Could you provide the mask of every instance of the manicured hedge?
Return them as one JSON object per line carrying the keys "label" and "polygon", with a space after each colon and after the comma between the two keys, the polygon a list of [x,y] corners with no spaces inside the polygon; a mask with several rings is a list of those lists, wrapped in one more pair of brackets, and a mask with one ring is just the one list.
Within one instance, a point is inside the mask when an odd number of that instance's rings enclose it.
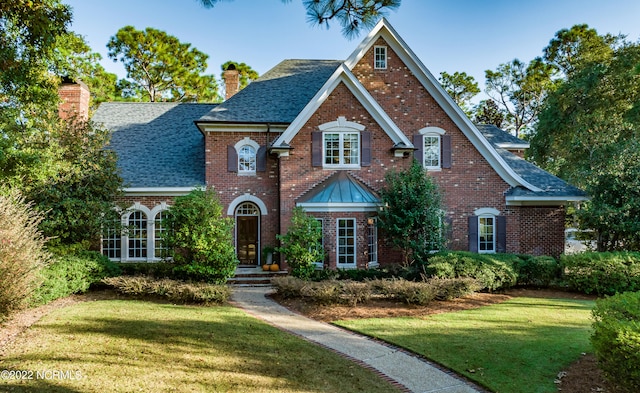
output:
{"label": "manicured hedge", "polygon": [[511,287],[517,284],[517,274],[515,266],[519,263],[519,257],[513,254],[479,254],[468,252],[444,252],[433,255],[429,258],[426,270],[427,274],[434,277],[443,278],[472,278],[476,280],[485,288],[489,290],[494,290]]}
{"label": "manicured hedge", "polygon": [[186,282],[168,279],[156,279],[151,277],[141,276],[122,276],[106,278],[101,282],[113,288],[120,293],[131,296],[141,298],[159,298],[173,302],[205,304],[219,303],[224,303],[229,299],[231,292],[230,288],[225,285],[199,282]]}
{"label": "manicured hedge", "polygon": [[593,326],[594,332],[590,338],[600,365],[606,376],[613,384],[617,385],[618,391],[626,393],[638,392],[640,385],[640,292],[629,292],[602,299],[596,300],[596,306],[593,311],[594,322]]}
{"label": "manicured hedge", "polygon": [[564,273],[564,278],[572,289],[589,294],[593,293],[599,295],[611,295],[628,291],[640,291],[640,253],[626,252],[589,252],[577,254],[561,256],[561,263]]}

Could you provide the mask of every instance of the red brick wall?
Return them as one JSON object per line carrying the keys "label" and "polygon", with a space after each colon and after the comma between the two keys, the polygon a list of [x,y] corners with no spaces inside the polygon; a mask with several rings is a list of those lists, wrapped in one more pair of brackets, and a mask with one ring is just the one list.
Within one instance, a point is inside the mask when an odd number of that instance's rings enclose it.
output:
{"label": "red brick wall", "polygon": [[60,118],[66,119],[76,114],[83,120],[88,120],[90,93],[88,88],[85,84],[80,82],[81,83],[64,83],[59,87],[58,94],[61,101],[58,109]]}
{"label": "red brick wall", "polygon": [[519,235],[521,240],[520,249],[520,253],[535,255],[548,255],[557,257],[564,252],[564,241],[565,211],[564,207],[518,207],[521,219]]}
{"label": "red brick wall", "polygon": [[247,137],[262,146],[270,143],[280,134],[261,132],[211,132],[206,134],[205,141],[206,165],[206,183],[208,187],[214,187],[220,196],[220,200],[224,207],[223,212],[226,213],[228,207],[236,198],[245,194],[249,194],[260,199],[266,206],[268,211],[260,217],[261,236],[260,243],[262,247],[269,245],[273,246],[277,244],[275,236],[279,231],[280,222],[278,185],[279,169],[277,157],[267,155],[266,172],[257,172],[255,176],[248,176],[240,175],[236,172],[229,172],[227,166],[227,145],[233,145]]}

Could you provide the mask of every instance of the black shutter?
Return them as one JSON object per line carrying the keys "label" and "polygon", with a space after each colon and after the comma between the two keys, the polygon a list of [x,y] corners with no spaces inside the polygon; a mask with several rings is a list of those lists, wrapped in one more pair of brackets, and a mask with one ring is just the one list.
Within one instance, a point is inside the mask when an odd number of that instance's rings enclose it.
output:
{"label": "black shutter", "polygon": [[442,151],[441,149],[442,157],[442,168],[448,169],[451,168],[451,136],[449,135],[443,135],[441,136],[442,146]]}
{"label": "black shutter", "polygon": [[238,170],[238,159],[236,150],[234,146],[228,144],[227,149],[227,163],[228,171],[231,172],[237,172]]}
{"label": "black shutter", "polygon": [[361,137],[361,156],[360,165],[364,167],[371,166],[371,132],[367,131],[363,131],[360,133]]}
{"label": "black shutter", "polygon": [[479,232],[478,225],[478,216],[468,216],[468,236],[469,252],[478,252],[478,230]]}
{"label": "black shutter", "polygon": [[322,132],[312,132],[312,166],[317,167],[322,165],[322,152],[323,148],[322,143]]}
{"label": "black shutter", "polygon": [[259,172],[265,172],[266,170],[267,156],[267,150],[266,146],[260,146],[257,152],[256,157],[256,171]]}
{"label": "black shutter", "polygon": [[418,149],[414,151],[414,157],[419,163],[422,167],[424,164],[423,154],[424,146],[424,136],[420,134],[415,134],[417,135],[413,135],[413,141],[414,147]]}
{"label": "black shutter", "polygon": [[506,253],[506,216],[495,216],[496,222],[496,232],[497,236],[496,243],[496,252],[501,253]]}

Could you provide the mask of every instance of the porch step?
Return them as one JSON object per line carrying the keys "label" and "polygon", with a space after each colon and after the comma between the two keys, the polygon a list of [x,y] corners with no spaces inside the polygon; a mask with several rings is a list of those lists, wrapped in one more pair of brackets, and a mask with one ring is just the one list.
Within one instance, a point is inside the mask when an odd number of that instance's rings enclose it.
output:
{"label": "porch step", "polygon": [[241,267],[236,269],[236,275],[226,280],[228,285],[247,286],[266,286],[271,284],[271,278],[280,276],[287,275],[288,271],[284,270],[273,272],[269,271],[265,271],[260,267],[251,267],[249,268]]}

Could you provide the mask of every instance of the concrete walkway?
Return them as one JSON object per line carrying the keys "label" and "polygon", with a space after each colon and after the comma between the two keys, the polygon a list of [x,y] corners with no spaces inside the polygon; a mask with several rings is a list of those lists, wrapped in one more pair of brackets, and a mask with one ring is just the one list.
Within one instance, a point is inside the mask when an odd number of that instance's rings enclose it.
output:
{"label": "concrete walkway", "polygon": [[332,325],[310,319],[289,310],[264,296],[274,290],[270,287],[243,287],[235,286],[231,299],[234,304],[270,324],[297,335],[307,340],[321,345],[362,363],[377,371],[392,381],[404,387],[407,391],[419,393],[468,393],[481,391],[455,376],[446,372],[419,358],[392,346],[379,343],[369,338],[358,335]]}

